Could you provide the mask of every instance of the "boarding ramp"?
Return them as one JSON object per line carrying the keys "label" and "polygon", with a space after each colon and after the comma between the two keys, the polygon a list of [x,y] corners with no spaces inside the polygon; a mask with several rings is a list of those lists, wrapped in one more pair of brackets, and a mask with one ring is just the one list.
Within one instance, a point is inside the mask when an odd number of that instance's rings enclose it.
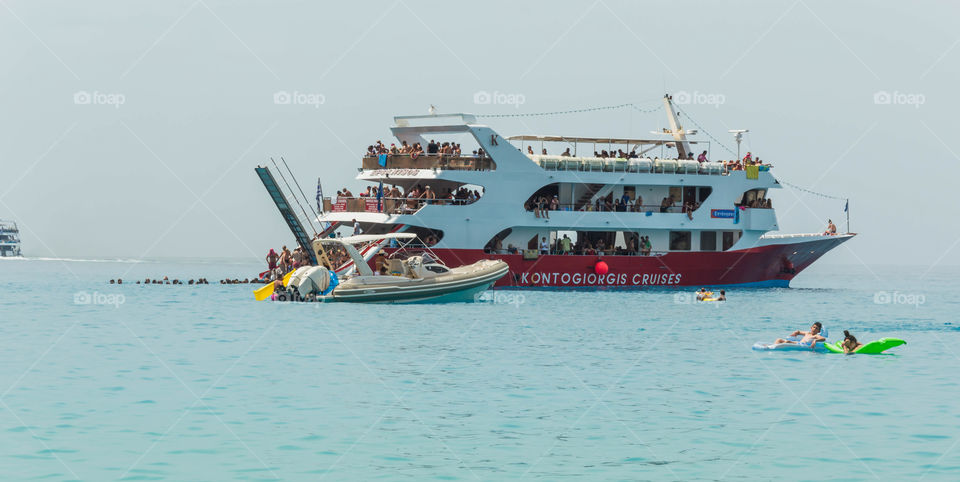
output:
{"label": "boarding ramp", "polygon": [[281,190],[269,168],[265,167],[255,167],[257,173],[268,193],[280,212],[301,248],[308,254],[311,264],[318,265],[316,254],[312,248],[312,239],[305,229]]}

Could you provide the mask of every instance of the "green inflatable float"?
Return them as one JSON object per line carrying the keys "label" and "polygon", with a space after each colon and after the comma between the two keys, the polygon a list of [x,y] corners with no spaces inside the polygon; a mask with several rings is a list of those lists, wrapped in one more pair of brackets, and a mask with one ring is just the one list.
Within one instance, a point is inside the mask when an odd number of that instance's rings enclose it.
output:
{"label": "green inflatable float", "polygon": [[[891,348],[906,344],[905,340],[894,338],[881,338],[881,339],[864,344],[851,354],[879,354]],[[834,343],[824,343],[824,347],[832,353],[844,353],[842,341],[838,341]]]}

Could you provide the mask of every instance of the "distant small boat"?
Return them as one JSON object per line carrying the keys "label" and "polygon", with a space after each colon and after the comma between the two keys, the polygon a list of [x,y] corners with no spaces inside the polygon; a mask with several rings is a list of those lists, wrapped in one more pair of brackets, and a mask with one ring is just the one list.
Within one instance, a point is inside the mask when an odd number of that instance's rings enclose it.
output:
{"label": "distant small boat", "polygon": [[17,257],[21,256],[20,234],[16,223],[12,221],[0,220],[0,257]]}
{"label": "distant small boat", "polygon": [[[346,254],[350,260],[346,265],[353,265],[346,269],[333,270],[323,266],[302,267],[295,271],[286,284],[285,289],[276,291],[271,298],[280,301],[414,302],[461,302],[474,301],[477,295],[488,289],[508,272],[508,264],[500,260],[484,259],[467,265],[452,267],[446,266],[427,250],[417,253],[408,252],[403,245],[379,262],[384,272],[375,274],[368,263],[389,240],[413,240],[417,235],[410,233],[392,233],[377,235],[362,235],[340,238],[324,238],[313,241],[313,248],[322,264],[333,266],[328,257],[335,251]],[[355,246],[365,244],[363,256]]]}

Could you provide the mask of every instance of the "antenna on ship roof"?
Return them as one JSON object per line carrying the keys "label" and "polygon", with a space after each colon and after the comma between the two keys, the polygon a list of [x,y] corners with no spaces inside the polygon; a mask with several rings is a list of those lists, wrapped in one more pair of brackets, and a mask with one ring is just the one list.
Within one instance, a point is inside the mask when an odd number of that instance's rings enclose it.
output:
{"label": "antenna on ship roof", "polygon": [[737,144],[737,160],[740,160],[740,145],[743,138],[743,134],[750,131],[747,129],[734,129],[727,132],[734,134],[734,139]]}

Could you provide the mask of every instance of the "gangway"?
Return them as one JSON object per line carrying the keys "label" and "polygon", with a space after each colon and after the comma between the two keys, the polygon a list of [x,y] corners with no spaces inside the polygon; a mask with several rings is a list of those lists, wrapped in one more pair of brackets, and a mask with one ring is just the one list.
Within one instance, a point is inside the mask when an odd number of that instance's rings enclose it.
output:
{"label": "gangway", "polygon": [[268,193],[280,212],[301,248],[308,254],[311,264],[318,265],[316,254],[312,248],[312,239],[305,229],[293,210],[268,167],[257,167],[255,169]]}

